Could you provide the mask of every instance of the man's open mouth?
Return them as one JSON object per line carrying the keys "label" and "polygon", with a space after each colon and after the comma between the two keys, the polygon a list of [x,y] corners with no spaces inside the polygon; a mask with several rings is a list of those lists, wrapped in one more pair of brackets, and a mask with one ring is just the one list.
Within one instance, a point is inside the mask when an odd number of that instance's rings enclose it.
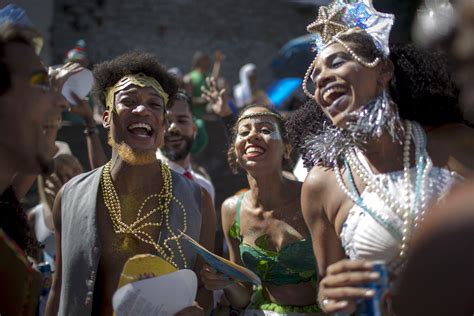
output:
{"label": "man's open mouth", "polygon": [[127,130],[131,133],[136,136],[145,138],[147,137],[151,137],[153,133],[153,129],[152,128],[149,124],[145,123],[131,123],[127,128]]}

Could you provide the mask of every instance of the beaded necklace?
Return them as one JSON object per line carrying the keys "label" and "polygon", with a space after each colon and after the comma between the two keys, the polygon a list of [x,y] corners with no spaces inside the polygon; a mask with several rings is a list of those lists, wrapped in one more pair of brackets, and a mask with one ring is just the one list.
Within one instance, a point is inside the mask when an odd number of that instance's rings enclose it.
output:
{"label": "beaded necklace", "polygon": [[[400,243],[400,250],[398,258],[389,264],[393,270],[397,270],[402,266],[413,231],[422,219],[426,205],[426,184],[432,164],[426,150],[426,138],[424,133],[419,125],[414,125],[413,131],[411,122],[405,121],[405,138],[403,150],[403,178],[404,182],[403,199],[403,203],[398,202],[393,196],[389,194],[380,179],[372,174],[363,166],[354,149],[345,154],[344,164],[348,174],[350,191],[345,185],[342,179],[341,171],[336,164],[334,168],[337,182],[346,195],[350,197],[353,201],[363,209],[388,230]],[[370,191],[374,192],[381,198],[385,205],[403,221],[403,227],[401,232],[396,228],[395,224],[377,211],[367,206],[357,191],[353,177],[352,172],[358,175]],[[414,194],[412,194],[412,188],[410,172],[410,144],[412,137],[414,138],[416,166],[416,174]]]}
{"label": "beaded necklace", "polygon": [[[180,240],[187,229],[187,216],[185,208],[182,204],[172,193],[172,179],[169,167],[163,162],[160,163],[163,181],[163,186],[161,192],[152,194],[146,197],[138,210],[135,221],[130,224],[125,223],[122,218],[122,210],[120,200],[113,184],[110,171],[111,169],[111,160],[104,167],[102,172],[100,181],[104,202],[110,216],[112,222],[112,226],[116,234],[123,234],[130,235],[147,244],[152,245],[161,256],[176,267],[178,266],[174,260],[174,253],[169,243],[174,240],[185,269],[188,267],[181,247]],[[183,217],[183,227],[176,235],[171,228],[169,217],[170,211],[170,202],[175,201],[182,211]],[[167,230],[169,236],[160,244],[144,229],[155,227],[161,230],[163,225]],[[142,215],[142,212],[145,207],[152,199],[158,199],[158,206],[154,207],[147,214]],[[159,216],[159,222],[144,221],[148,219],[156,212]]]}

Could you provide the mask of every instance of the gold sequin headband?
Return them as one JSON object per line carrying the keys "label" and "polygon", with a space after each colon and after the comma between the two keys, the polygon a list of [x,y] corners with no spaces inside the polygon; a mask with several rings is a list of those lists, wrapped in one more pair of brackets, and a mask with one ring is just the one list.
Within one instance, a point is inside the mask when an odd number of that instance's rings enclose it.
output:
{"label": "gold sequin headband", "polygon": [[165,106],[168,102],[169,96],[164,90],[158,81],[154,78],[148,76],[141,72],[136,74],[130,74],[125,76],[121,79],[113,86],[106,89],[106,109],[110,111],[114,109],[115,94],[131,84],[141,87],[151,87],[163,98]]}
{"label": "gold sequin headband", "polygon": [[267,111],[265,112],[261,112],[253,113],[246,115],[243,116],[238,119],[237,124],[239,124],[242,120],[252,118],[264,116],[272,116],[276,118],[281,121],[283,121],[283,117],[279,114],[273,112]]}

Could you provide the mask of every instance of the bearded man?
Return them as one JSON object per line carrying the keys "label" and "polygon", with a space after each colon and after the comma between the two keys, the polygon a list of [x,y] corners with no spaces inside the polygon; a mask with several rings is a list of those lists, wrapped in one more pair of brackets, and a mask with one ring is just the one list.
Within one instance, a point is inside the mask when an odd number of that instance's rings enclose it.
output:
{"label": "bearded man", "polygon": [[167,112],[168,128],[164,137],[164,144],[157,153],[157,158],[166,161],[171,169],[194,181],[206,190],[214,203],[215,197],[215,190],[213,184],[202,174],[193,170],[191,159],[191,149],[197,133],[197,127],[193,119],[191,100],[184,90],[180,89],[170,99],[167,108]]}
{"label": "bearded man", "polygon": [[[136,254],[148,253],[160,256],[180,269],[188,268],[200,271],[202,263],[190,246],[182,240],[181,232],[188,234],[209,249],[213,249],[215,230],[215,214],[209,194],[195,183],[175,173],[155,157],[156,150],[162,143],[167,126],[165,112],[168,99],[177,89],[176,83],[154,56],[144,53],[129,53],[98,65],[94,70],[95,80],[94,94],[106,109],[103,115],[103,126],[109,129],[109,143],[112,148],[112,159],[104,166],[72,179],[61,190],[56,198],[53,213],[56,231],[56,270],[47,308],[47,315],[112,315],[112,297],[117,287],[124,263]],[[196,300],[201,307],[208,308],[212,302],[211,293],[200,286]],[[204,314],[197,304],[179,313],[185,315]]]}

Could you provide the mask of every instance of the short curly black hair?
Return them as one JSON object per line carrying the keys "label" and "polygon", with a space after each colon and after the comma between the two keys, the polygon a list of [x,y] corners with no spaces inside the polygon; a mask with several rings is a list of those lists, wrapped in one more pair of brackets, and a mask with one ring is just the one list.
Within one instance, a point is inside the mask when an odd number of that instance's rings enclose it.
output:
{"label": "short curly black hair", "polygon": [[106,89],[114,85],[125,76],[131,74],[143,73],[148,76],[156,79],[168,95],[173,95],[178,90],[178,85],[175,78],[167,72],[165,68],[160,62],[157,57],[149,53],[136,51],[123,54],[111,60],[95,65],[93,70],[95,82],[92,92],[94,99],[100,103],[105,108]]}
{"label": "short curly black hair", "polygon": [[272,107],[267,105],[257,104],[251,104],[244,107],[240,110],[234,125],[230,131],[231,136],[227,153],[227,158],[229,166],[233,174],[238,174],[239,170],[239,167],[236,161],[235,148],[235,143],[236,137],[238,132],[239,120],[246,111],[253,108],[264,108],[281,118],[277,120],[277,122],[283,142],[286,144],[290,143],[286,130],[285,125],[285,118],[276,110]]}
{"label": "short curly black hair", "polygon": [[[458,102],[459,92],[453,80],[451,72],[451,66],[446,56],[439,52],[431,52],[420,49],[410,44],[396,44],[391,46],[390,60],[394,63],[394,78],[390,84],[390,93],[393,99],[398,106],[400,118],[416,121],[425,126],[439,126],[451,123],[465,123]],[[286,129],[293,147],[299,149],[300,153],[304,154],[304,143],[307,136],[320,132],[315,130],[315,121],[327,119],[321,108],[312,98],[300,108],[291,114],[286,123]],[[353,36],[349,35],[348,44],[363,58],[370,61],[379,56],[375,49],[375,45],[360,45],[360,35]],[[351,42],[359,44],[352,47]]]}

